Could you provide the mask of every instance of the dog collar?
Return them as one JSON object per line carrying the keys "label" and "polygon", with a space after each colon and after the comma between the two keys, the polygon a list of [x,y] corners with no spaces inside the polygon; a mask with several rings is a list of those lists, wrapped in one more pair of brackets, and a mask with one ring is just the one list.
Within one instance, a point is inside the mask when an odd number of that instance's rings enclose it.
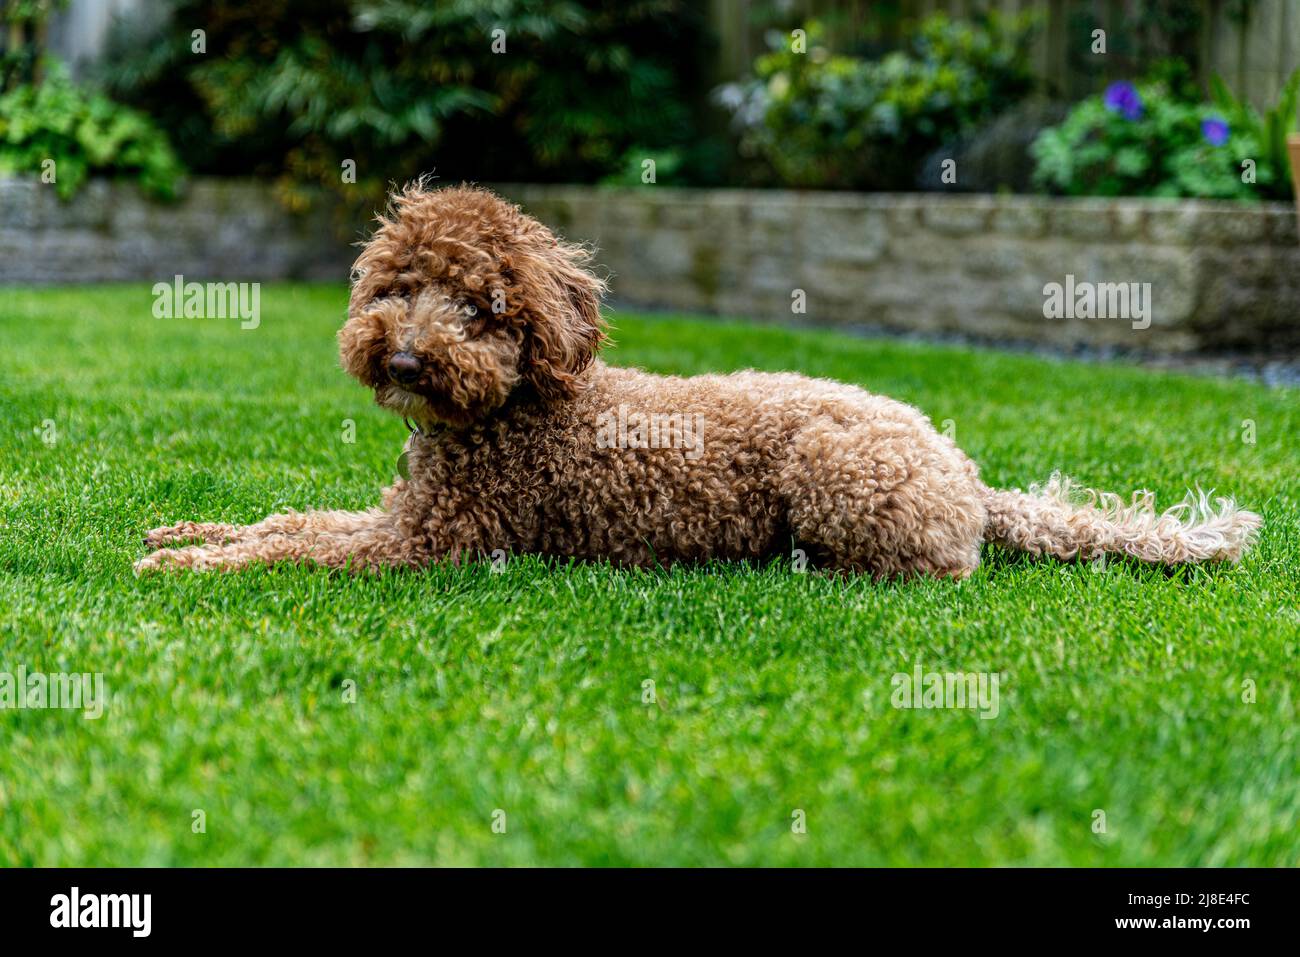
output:
{"label": "dog collar", "polygon": [[[397,458],[396,467],[397,475],[404,479],[410,479],[409,457],[409,453],[405,446]],[[418,426],[414,425],[409,419],[404,417],[404,423],[412,436],[417,436],[422,437],[425,435]]]}

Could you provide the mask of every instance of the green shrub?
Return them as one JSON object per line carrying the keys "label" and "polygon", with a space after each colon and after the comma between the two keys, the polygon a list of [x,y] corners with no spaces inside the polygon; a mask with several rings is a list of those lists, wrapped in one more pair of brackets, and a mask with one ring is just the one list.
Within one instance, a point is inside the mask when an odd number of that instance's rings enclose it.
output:
{"label": "green shrub", "polygon": [[1027,16],[1009,18],[991,13],[973,22],[958,22],[938,14],[923,21],[908,51],[893,52],[876,61],[831,53],[823,46],[821,26],[815,22],[807,26],[807,52],[799,52],[788,35],[769,35],[770,52],[755,60],[753,79],[721,88],[717,99],[732,110],[744,153],[762,157],[784,183],[795,186],[883,189],[912,188],[921,158],[931,150],[979,124],[1024,97],[1034,84],[1027,53],[1034,22]]}
{"label": "green shrub", "polygon": [[[1031,148],[1036,164],[1034,180],[1042,188],[1067,195],[1186,197],[1257,200],[1285,188],[1285,168],[1268,159],[1256,130],[1237,105],[1218,106],[1197,102],[1177,77],[1168,75],[1138,83],[1113,82],[1104,94],[1080,101],[1061,125],[1043,131]],[[1254,160],[1256,183],[1243,181],[1243,161]]]}
{"label": "green shrub", "polygon": [[148,117],[98,94],[86,92],[74,85],[62,69],[55,67],[40,85],[23,84],[0,96],[0,172],[40,176],[48,159],[54,161],[55,186],[60,198],[69,199],[92,173],[133,180],[147,193],[158,198],[172,198],[184,171],[165,136]]}

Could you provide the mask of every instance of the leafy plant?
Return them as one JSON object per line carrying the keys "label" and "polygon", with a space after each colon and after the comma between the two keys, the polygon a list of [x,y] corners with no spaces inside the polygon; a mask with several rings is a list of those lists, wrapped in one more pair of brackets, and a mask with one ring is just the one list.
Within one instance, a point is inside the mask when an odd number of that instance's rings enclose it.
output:
{"label": "leafy plant", "polygon": [[1025,96],[1033,85],[1027,49],[1034,22],[1028,15],[1010,18],[992,13],[970,22],[953,21],[940,13],[922,22],[908,50],[891,53],[876,61],[832,53],[825,48],[820,23],[806,25],[806,53],[785,34],[769,34],[770,51],[755,60],[753,79],[721,88],[716,98],[732,111],[743,152],[763,158],[783,182],[799,187],[906,188],[913,186],[920,158],[938,145],[970,129]]}
{"label": "leafy plant", "polygon": [[1036,162],[1034,180],[1041,188],[1069,195],[1188,197],[1258,200],[1276,185],[1274,168],[1257,163],[1255,184],[1243,181],[1243,160],[1260,157],[1262,145],[1252,130],[1237,121],[1235,113],[1189,100],[1170,77],[1133,84],[1122,81],[1110,85],[1104,94],[1083,99],[1060,125],[1043,131],[1030,148]]}
{"label": "leafy plant", "polygon": [[120,105],[102,95],[86,92],[74,85],[62,68],[55,66],[40,85],[24,84],[0,96],[0,172],[36,175],[47,171],[46,161],[53,161],[54,184],[60,198],[69,199],[92,173],[132,179],[148,194],[161,198],[172,198],[184,171],[165,136],[146,115]]}
{"label": "leafy plant", "polygon": [[1260,154],[1256,159],[1257,168],[1269,169],[1269,181],[1261,191],[1274,198],[1288,199],[1293,195],[1286,136],[1297,129],[1297,112],[1300,107],[1300,67],[1290,75],[1280,94],[1276,104],[1262,115],[1246,100],[1233,95],[1221,77],[1216,74],[1209,83],[1214,103],[1233,119],[1236,125],[1251,136],[1260,145]]}

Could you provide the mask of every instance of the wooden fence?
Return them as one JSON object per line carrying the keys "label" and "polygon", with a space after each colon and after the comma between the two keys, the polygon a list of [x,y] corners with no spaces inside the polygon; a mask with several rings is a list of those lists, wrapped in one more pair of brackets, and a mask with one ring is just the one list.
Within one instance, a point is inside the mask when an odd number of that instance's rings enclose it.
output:
{"label": "wooden fence", "polygon": [[[711,0],[711,16],[720,41],[718,79],[731,79],[746,73],[754,56],[764,50],[763,30],[815,17],[825,24],[830,45],[843,51],[876,52],[898,46],[910,23],[938,11],[960,18],[978,10],[996,10],[1010,15],[1032,10],[1039,19],[1032,60],[1047,92],[1073,100],[1097,91],[1112,79],[1137,77],[1159,56],[1173,56],[1187,61],[1203,83],[1217,72],[1237,94],[1245,94],[1259,107],[1271,106],[1288,75],[1300,65],[1300,0],[982,0],[793,0],[783,14],[773,0]],[[1106,55],[1091,52],[1093,29],[1106,30]]]}

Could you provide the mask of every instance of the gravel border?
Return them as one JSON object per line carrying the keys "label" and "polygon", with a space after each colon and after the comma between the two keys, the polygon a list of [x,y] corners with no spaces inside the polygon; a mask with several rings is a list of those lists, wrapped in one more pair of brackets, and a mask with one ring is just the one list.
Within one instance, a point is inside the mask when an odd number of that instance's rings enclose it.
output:
{"label": "gravel border", "polygon": [[1239,353],[1201,353],[1167,354],[1110,346],[1092,346],[1081,344],[1066,348],[1023,340],[982,337],[963,334],[926,334],[900,331],[863,324],[853,324],[815,327],[810,324],[799,327],[840,330],[858,337],[943,345],[952,345],[1092,363],[1117,363],[1195,375],[1244,379],[1275,388],[1300,388],[1300,355],[1277,356]]}

